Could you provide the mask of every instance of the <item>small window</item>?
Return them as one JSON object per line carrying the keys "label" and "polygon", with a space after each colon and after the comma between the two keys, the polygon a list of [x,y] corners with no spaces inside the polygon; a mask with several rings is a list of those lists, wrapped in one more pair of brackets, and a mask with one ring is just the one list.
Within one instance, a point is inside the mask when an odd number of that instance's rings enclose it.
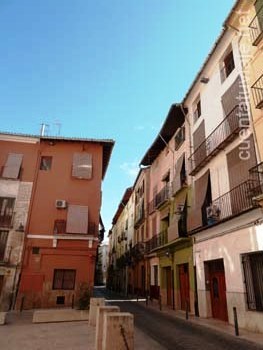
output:
{"label": "small window", "polygon": [[58,305],[64,305],[65,303],[65,296],[57,296],[56,303]]}
{"label": "small window", "polygon": [[68,269],[55,269],[54,272],[53,284],[53,288],[54,290],[58,289],[67,290],[72,290],[75,288],[75,284],[76,270]]}
{"label": "small window", "polygon": [[253,253],[245,254],[242,257],[243,268],[244,274],[244,279],[247,295],[247,301],[248,309],[250,310],[263,311],[263,272],[262,268],[263,264],[263,251]]}
{"label": "small window", "polygon": [[196,101],[194,111],[194,123],[200,118],[201,114],[201,102],[200,98]]}
{"label": "small window", "polygon": [[222,63],[221,76],[221,81],[224,82],[224,81],[230,74],[234,69],[235,67],[233,52],[232,49],[224,58]]}
{"label": "small window", "polygon": [[3,261],[4,259],[6,247],[7,240],[8,236],[8,232],[6,231],[0,231],[0,261]]}
{"label": "small window", "polygon": [[0,197],[0,226],[2,227],[6,227],[10,228],[12,226],[13,212],[15,202],[15,198],[7,197]]}
{"label": "small window", "polygon": [[175,136],[175,149],[176,151],[185,140],[185,126],[182,126],[178,131]]}
{"label": "small window", "polygon": [[37,255],[39,254],[40,250],[40,248],[38,247],[32,247],[32,254]]}
{"label": "small window", "polygon": [[52,157],[50,156],[42,156],[41,159],[40,166],[40,170],[42,170],[46,171],[51,170],[52,162]]}

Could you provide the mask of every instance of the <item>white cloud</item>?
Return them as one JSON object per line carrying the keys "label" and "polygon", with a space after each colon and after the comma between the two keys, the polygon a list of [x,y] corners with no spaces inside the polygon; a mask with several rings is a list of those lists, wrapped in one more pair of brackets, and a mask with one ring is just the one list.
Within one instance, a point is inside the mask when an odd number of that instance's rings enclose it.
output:
{"label": "white cloud", "polygon": [[139,169],[138,162],[136,161],[132,162],[125,162],[120,165],[120,169],[124,171],[129,177],[134,178],[137,176]]}

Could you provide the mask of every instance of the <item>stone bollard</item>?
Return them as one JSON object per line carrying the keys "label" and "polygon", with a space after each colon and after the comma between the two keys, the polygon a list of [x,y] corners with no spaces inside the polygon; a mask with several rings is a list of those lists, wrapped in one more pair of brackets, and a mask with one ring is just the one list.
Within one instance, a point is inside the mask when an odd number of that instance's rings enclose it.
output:
{"label": "stone bollard", "polygon": [[113,312],[119,312],[120,310],[121,309],[117,306],[99,306],[97,310],[96,329],[96,334],[95,349],[98,350],[102,350],[102,344],[104,335],[103,334],[103,328],[104,316],[106,313]]}
{"label": "stone bollard", "polygon": [[119,312],[111,312],[104,315],[103,328],[103,335],[102,350],[134,350],[134,319],[133,315],[129,313]]}
{"label": "stone bollard", "polygon": [[4,325],[6,322],[6,314],[8,313],[4,312],[0,312],[0,325]]}
{"label": "stone bollard", "polygon": [[91,298],[90,301],[89,319],[89,325],[94,326],[96,326],[97,310],[99,306],[105,306],[105,299],[103,298]]}

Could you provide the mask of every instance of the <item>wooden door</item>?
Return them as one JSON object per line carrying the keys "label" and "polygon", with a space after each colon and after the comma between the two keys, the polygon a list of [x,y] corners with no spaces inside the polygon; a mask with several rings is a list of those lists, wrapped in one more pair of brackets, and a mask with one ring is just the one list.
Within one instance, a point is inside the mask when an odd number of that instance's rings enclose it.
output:
{"label": "wooden door", "polygon": [[181,264],[183,265],[179,265],[179,278],[180,288],[181,306],[181,310],[186,310],[187,302],[188,304],[188,309],[190,312],[190,298],[189,277],[188,264]]}
{"label": "wooden door", "polygon": [[227,303],[226,298],[226,293],[225,276],[224,271],[216,271],[210,273],[210,288],[211,298],[212,314],[213,318],[219,319],[224,321],[228,321]]}
{"label": "wooden door", "polygon": [[171,306],[172,304],[172,274],[171,267],[167,267],[166,270],[166,283],[167,299],[167,305]]}

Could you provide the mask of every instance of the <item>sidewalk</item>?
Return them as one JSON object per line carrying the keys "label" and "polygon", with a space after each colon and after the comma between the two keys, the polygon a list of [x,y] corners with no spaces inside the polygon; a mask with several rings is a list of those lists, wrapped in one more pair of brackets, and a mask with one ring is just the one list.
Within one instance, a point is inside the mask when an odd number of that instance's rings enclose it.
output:
{"label": "sidewalk", "polygon": [[[22,313],[13,311],[8,313],[7,318],[7,324],[0,327],[0,349],[7,350],[80,350],[95,350],[95,327],[90,327],[87,321],[69,322],[32,324],[33,311],[23,311]],[[135,327],[134,338],[134,349],[139,350],[166,350],[161,345],[151,338],[146,335],[139,329]]]}
{"label": "sidewalk", "polygon": [[[212,329],[219,332],[225,333],[229,335],[235,336],[235,330],[234,326],[230,325],[230,324],[223,321],[210,318],[210,319],[197,317],[193,315],[189,315],[188,322]],[[162,306],[162,311],[160,311],[159,305],[157,300],[149,301],[147,307],[146,302],[139,302],[145,309],[150,308],[154,309],[159,312],[168,315],[172,317],[186,320],[186,315],[185,311],[178,310],[174,310],[166,306]],[[248,331],[239,327],[239,334],[238,338],[247,340],[255,343],[259,345],[263,346],[263,334]]]}

